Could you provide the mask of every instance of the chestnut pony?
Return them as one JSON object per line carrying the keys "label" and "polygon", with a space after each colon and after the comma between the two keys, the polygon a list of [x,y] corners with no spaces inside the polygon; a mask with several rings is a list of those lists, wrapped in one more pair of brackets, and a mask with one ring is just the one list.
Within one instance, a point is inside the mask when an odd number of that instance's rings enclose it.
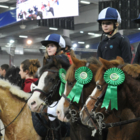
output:
{"label": "chestnut pony", "polygon": [[[81,111],[80,114],[81,119],[82,123],[91,127],[94,129],[93,123],[92,120],[98,127],[99,118],[104,119],[102,120],[106,123],[118,122],[120,120],[118,119],[124,120],[128,120],[132,119],[136,117],[140,117],[140,112],[139,108],[140,104],[140,93],[139,95],[140,87],[140,81],[138,80],[140,77],[140,66],[138,65],[126,64],[125,65],[123,60],[121,57],[117,57],[116,60],[114,60],[108,61],[101,58],[99,59],[103,65],[100,67],[95,76],[96,86],[92,93],[89,97]],[[111,68],[118,68],[122,70],[125,76],[124,82],[121,83],[117,88],[117,94],[118,110],[116,109],[112,109],[111,111],[111,105],[113,104],[109,104],[109,108],[108,106],[106,110],[103,106],[101,109],[101,105],[103,105],[103,102],[106,96],[105,93],[107,89],[108,84],[105,82],[104,77],[104,73],[107,73],[105,72]],[[107,140],[113,140],[111,139],[118,140],[129,140],[140,139],[140,133],[139,122],[134,122],[136,123],[129,124],[122,126],[113,128],[109,128],[109,130]],[[110,96],[111,97],[113,96],[114,92],[112,92]],[[89,119],[91,115],[92,119]]]}
{"label": "chestnut pony", "polygon": [[[73,140],[100,140],[102,139],[101,136],[95,135],[95,137],[93,137],[91,136],[92,132],[92,130],[88,128],[81,124],[81,122],[79,119],[79,112],[87,98],[91,93],[93,89],[94,89],[96,84],[93,78],[92,79],[88,84],[84,85],[82,93],[80,100],[78,104],[75,102],[70,101],[67,97],[74,86],[76,82],[75,75],[75,71],[79,68],[86,66],[90,69],[93,74],[93,77],[101,64],[100,63],[96,58],[92,58],[88,61],[84,60],[80,60],[76,58],[72,57],[73,64],[71,65],[66,74],[66,82],[65,89],[64,93],[59,102],[57,108],[57,115],[59,120],[66,122],[70,122],[71,126],[71,133],[73,136]],[[91,63],[88,63],[89,61]],[[88,64],[88,67],[87,65]]]}
{"label": "chestnut pony", "polygon": [[[26,93],[21,90],[16,86],[12,85],[7,81],[3,80],[0,80],[0,118],[6,128],[5,129],[5,140],[41,140],[41,138],[36,132],[33,126],[31,115],[31,113],[28,107],[25,103],[26,103],[25,100],[26,100],[30,97],[30,93]],[[18,113],[20,112],[22,108],[23,108],[22,112],[20,114]],[[19,114],[20,115],[16,118],[16,116]],[[7,126],[8,125],[10,126]]]}

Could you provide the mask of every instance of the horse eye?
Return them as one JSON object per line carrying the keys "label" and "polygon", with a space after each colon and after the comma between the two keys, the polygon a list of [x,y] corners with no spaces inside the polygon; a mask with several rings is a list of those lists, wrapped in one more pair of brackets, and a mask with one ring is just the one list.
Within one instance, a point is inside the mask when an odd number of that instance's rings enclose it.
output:
{"label": "horse eye", "polygon": [[55,79],[50,79],[51,82],[54,82]]}
{"label": "horse eye", "polygon": [[74,84],[72,82],[68,82],[68,85],[71,86]]}
{"label": "horse eye", "polygon": [[100,85],[98,85],[96,86],[98,90],[101,90],[102,88],[102,86]]}

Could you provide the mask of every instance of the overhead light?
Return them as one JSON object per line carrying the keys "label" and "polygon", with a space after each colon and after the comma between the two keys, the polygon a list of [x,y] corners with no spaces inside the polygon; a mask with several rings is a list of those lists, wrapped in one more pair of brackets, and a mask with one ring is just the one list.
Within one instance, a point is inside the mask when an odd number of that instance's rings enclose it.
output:
{"label": "overhead light", "polygon": [[32,44],[32,40],[27,40],[27,44],[30,45]]}
{"label": "overhead light", "polygon": [[76,48],[77,46],[76,42],[74,45],[73,43],[73,48]]}
{"label": "overhead light", "polygon": [[89,48],[90,46],[88,43],[85,47],[85,48]]}
{"label": "overhead light", "polygon": [[10,7],[10,10],[12,10],[16,8],[17,7]]}
{"label": "overhead light", "polygon": [[11,1],[9,0],[0,0],[1,4],[3,2]]}
{"label": "overhead light", "polygon": [[21,29],[25,29],[26,27],[26,25],[22,25],[24,24],[20,25],[20,27]]}
{"label": "overhead light", "polygon": [[84,31],[80,31],[80,33],[84,33]]}
{"label": "overhead light", "polygon": [[90,2],[86,1],[80,1],[81,3],[86,4],[90,4]]}
{"label": "overhead light", "polygon": [[97,34],[89,32],[88,35],[93,35],[91,36],[97,37],[101,36],[101,34]]}
{"label": "overhead light", "polygon": [[5,8],[9,8],[9,6],[1,5],[0,6],[0,7]]}
{"label": "overhead light", "polygon": [[95,35],[95,33],[90,33],[89,31],[88,35]]}
{"label": "overhead light", "polygon": [[85,42],[78,42],[78,44],[85,44]]}
{"label": "overhead light", "polygon": [[11,40],[9,41],[11,44],[15,42],[14,40]]}
{"label": "overhead light", "polygon": [[53,28],[51,27],[48,29],[53,30],[58,30],[58,28]]}
{"label": "overhead light", "polygon": [[137,29],[140,30],[140,28]]}
{"label": "overhead light", "polygon": [[21,35],[18,37],[23,38],[28,38],[28,36]]}

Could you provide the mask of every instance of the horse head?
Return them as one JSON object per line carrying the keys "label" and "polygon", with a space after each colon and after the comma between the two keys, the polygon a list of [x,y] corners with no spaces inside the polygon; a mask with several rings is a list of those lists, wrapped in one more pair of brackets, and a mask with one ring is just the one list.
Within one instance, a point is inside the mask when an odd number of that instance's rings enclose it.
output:
{"label": "horse head", "polygon": [[[100,65],[99,61],[95,58],[93,58],[88,61],[84,60],[80,60],[74,57],[72,57],[73,64],[71,65],[66,74],[66,81],[64,94],[62,94],[62,96],[58,104],[57,109],[57,115],[59,120],[64,121],[66,122],[71,120],[73,121],[77,121],[77,115],[79,118],[79,111],[83,105],[86,99],[91,92],[94,89],[95,85],[94,77],[93,79],[92,76],[93,74],[93,78],[96,72]],[[87,79],[87,75],[90,80],[87,84],[83,85],[79,84],[81,86],[77,86],[78,84],[76,78],[78,77],[75,77],[76,73],[79,75],[76,76],[81,76],[85,79]],[[90,74],[88,76],[84,71],[80,73],[79,72],[77,73],[77,71],[81,70],[83,69],[87,69],[85,70],[90,71]],[[83,77],[82,75],[83,73]],[[90,76],[91,74],[91,78]]]}
{"label": "horse head", "polygon": [[[85,104],[80,113],[81,120],[84,125],[87,125],[94,128],[98,126],[99,128],[99,118],[101,122],[102,120],[106,121],[107,120],[109,115],[115,112],[116,113],[120,112],[121,113],[123,109],[127,108],[131,109],[134,114],[137,115],[137,111],[138,107],[136,102],[140,99],[140,94],[139,96],[138,92],[140,88],[138,87],[139,81],[135,79],[140,75],[140,73],[132,64],[124,64],[124,60],[120,57],[118,57],[114,60],[108,61],[101,58],[99,60],[101,61],[102,65],[97,72],[95,76],[96,86],[95,88],[87,100]],[[135,72],[139,72],[139,74],[134,74],[134,70]],[[131,67],[131,73],[130,70],[129,70]]]}
{"label": "horse head", "polygon": [[61,68],[65,68],[63,69],[67,70],[69,66],[69,64],[65,63],[63,60],[58,58],[54,56],[52,60],[53,61],[48,62],[40,71],[40,75],[41,75],[39,79],[38,85],[34,91],[33,89],[33,93],[31,97],[28,101],[28,105],[32,112],[41,112],[44,108],[44,107],[49,105],[53,103],[54,101],[58,101],[60,98],[59,91],[59,87],[61,82],[59,76],[59,69]]}

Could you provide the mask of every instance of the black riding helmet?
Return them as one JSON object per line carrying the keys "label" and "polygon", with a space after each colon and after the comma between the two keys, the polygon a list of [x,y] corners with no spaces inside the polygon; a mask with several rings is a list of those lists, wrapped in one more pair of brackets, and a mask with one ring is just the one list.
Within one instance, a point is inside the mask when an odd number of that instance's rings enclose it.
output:
{"label": "black riding helmet", "polygon": [[64,48],[65,48],[65,41],[63,37],[61,35],[57,34],[52,34],[48,35],[45,39],[46,40],[41,41],[41,44],[46,47],[48,44],[53,43],[57,46],[57,48],[61,47],[60,48],[60,50],[58,49],[57,49],[57,53],[59,51]]}

